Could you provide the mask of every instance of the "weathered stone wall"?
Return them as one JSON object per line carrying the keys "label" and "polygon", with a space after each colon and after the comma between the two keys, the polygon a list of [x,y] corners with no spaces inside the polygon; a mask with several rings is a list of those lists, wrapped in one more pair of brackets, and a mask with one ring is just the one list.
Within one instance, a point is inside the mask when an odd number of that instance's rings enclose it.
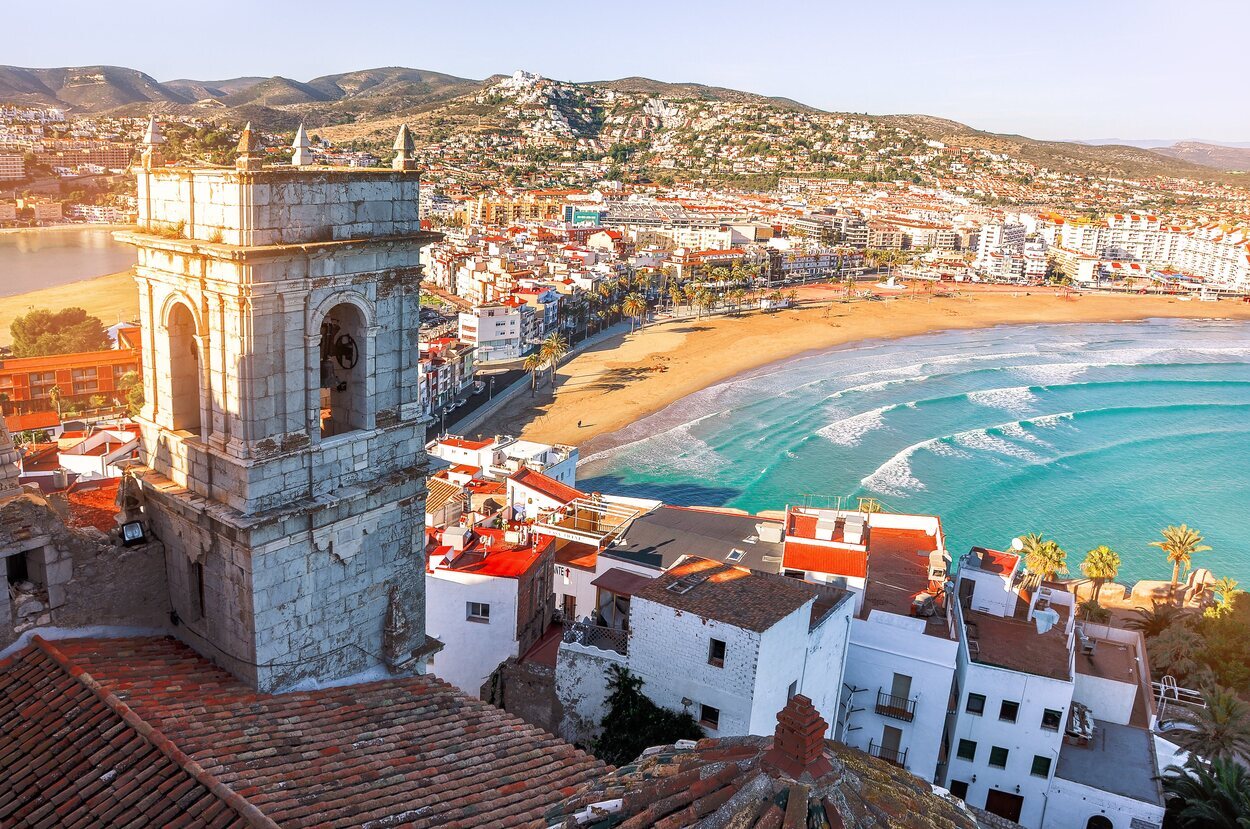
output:
{"label": "weathered stone wall", "polygon": [[320,242],[369,236],[396,235],[419,230],[419,175],[416,171],[358,170],[348,173],[311,169],[278,169],[247,172],[223,169],[143,170],[138,175],[139,226],[169,233],[178,230],[185,238],[231,245],[258,246]]}
{"label": "weathered stone wall", "polygon": [[21,633],[41,627],[71,628],[108,625],[161,629],[168,625],[163,546],[156,542],[128,548],[117,546],[100,531],[70,529],[47,501],[38,495],[25,494],[0,502],[0,574],[5,573],[8,557],[26,556],[32,590],[18,590],[18,602],[11,601],[8,581],[0,582],[0,650],[13,642]]}
{"label": "weathered stone wall", "polygon": [[614,652],[585,647],[564,645],[558,650],[556,670],[556,695],[562,719],[556,734],[569,742],[585,745],[601,733],[600,723],[607,710],[608,684],[607,670],[613,664],[625,664],[625,657]]}
{"label": "weathered stone wall", "polygon": [[553,734],[560,734],[564,713],[555,691],[555,673],[552,667],[532,662],[522,663],[513,658],[502,663],[480,689],[480,698],[519,717],[527,722],[542,728]]}

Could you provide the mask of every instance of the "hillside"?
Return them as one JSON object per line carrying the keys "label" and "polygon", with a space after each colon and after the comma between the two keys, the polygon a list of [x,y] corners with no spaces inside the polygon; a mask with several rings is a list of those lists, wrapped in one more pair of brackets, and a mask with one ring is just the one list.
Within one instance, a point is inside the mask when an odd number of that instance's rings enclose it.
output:
{"label": "hillside", "polygon": [[827,112],[788,99],[693,83],[672,83],[639,77],[583,83],[561,82],[524,72],[475,80],[422,69],[384,67],[322,76],[306,81],[280,76],[209,80],[178,79],[162,83],[139,71],[117,67],[30,69],[0,66],[0,101],[59,105],[76,114],[206,116],[235,124],[250,120],[263,130],[291,131],[301,122],[333,141],[386,150],[398,123],[409,122],[421,143],[462,155],[473,140],[491,148],[489,160],[507,168],[546,166],[558,155],[575,163],[611,159],[634,170],[661,168],[699,177],[751,174],[924,179],[950,171],[931,149],[932,141],[1000,156],[1022,163],[1020,176],[1027,179],[1030,167],[1083,177],[1136,179],[1162,177],[1244,184],[1244,178],[1226,170],[1250,169],[1238,151],[1198,144],[1180,144],[1165,153],[1129,146],[1047,141],[980,131],[956,122],[925,115],[868,116]]}
{"label": "hillside", "polygon": [[1195,164],[1227,171],[1250,171],[1250,148],[1240,147],[1233,147],[1196,142],[1179,142],[1169,147],[1156,148],[1151,152]]}
{"label": "hillside", "polygon": [[1060,172],[1097,177],[1117,177],[1138,178],[1158,176],[1204,180],[1230,180],[1226,176],[1186,159],[1162,157],[1157,152],[1132,146],[1107,144],[1101,145],[1032,139],[1024,136],[984,132],[956,122],[925,115],[883,116],[885,122],[914,129],[928,138],[1003,154]]}

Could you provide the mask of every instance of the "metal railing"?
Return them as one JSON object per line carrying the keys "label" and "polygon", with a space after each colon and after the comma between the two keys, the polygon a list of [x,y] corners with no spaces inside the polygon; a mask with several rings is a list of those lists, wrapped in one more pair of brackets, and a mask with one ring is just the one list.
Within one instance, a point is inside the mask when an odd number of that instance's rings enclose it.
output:
{"label": "metal railing", "polygon": [[563,642],[606,650],[610,650],[622,655],[627,654],[628,638],[628,631],[576,621],[566,622],[563,634]]}
{"label": "metal railing", "polygon": [[876,714],[908,722],[913,721],[916,703],[915,699],[904,697],[894,696],[879,689],[875,707]]}
{"label": "metal railing", "polygon": [[876,744],[870,740],[868,753],[872,756],[877,757],[895,765],[905,768],[907,753],[906,749],[901,751]]}

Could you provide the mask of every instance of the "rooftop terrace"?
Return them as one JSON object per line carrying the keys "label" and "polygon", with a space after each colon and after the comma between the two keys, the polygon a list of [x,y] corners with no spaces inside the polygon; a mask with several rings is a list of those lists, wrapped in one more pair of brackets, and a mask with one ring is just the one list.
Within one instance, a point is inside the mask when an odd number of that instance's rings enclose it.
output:
{"label": "rooftop terrace", "polygon": [[1151,732],[1144,729],[1095,720],[1094,736],[1086,746],[1071,745],[1065,741],[1061,748],[1055,775],[1060,778],[1158,806],[1163,805]]}

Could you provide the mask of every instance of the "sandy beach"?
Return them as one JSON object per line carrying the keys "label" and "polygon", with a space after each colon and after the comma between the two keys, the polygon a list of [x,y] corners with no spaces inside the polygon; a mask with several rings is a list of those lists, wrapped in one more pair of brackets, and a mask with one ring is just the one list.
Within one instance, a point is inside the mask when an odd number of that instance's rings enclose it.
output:
{"label": "sandy beach", "polygon": [[882,301],[833,302],[842,289],[816,285],[800,290],[800,308],[774,313],[661,322],[631,334],[618,335],[569,360],[557,370],[555,396],[548,385],[541,386],[536,397],[525,394],[473,431],[482,434],[510,434],[541,442],[560,442],[582,446],[584,455],[612,445],[611,433],[685,396],[749,370],[808,352],[868,339],[905,337],[937,331],[980,328],[1003,324],[1127,321],[1163,317],[1250,319],[1250,304],[1238,301],[1202,302],[1171,297],[1082,294],[1066,297],[1051,290],[964,286],[956,296],[894,295]]}
{"label": "sandy beach", "polygon": [[138,289],[130,270],[119,273],[82,280],[16,295],[0,297],[0,346],[11,343],[10,325],[15,318],[28,312],[32,307],[53,310],[74,306],[83,308],[90,314],[99,317],[107,327],[121,320],[136,320],[138,316]]}

